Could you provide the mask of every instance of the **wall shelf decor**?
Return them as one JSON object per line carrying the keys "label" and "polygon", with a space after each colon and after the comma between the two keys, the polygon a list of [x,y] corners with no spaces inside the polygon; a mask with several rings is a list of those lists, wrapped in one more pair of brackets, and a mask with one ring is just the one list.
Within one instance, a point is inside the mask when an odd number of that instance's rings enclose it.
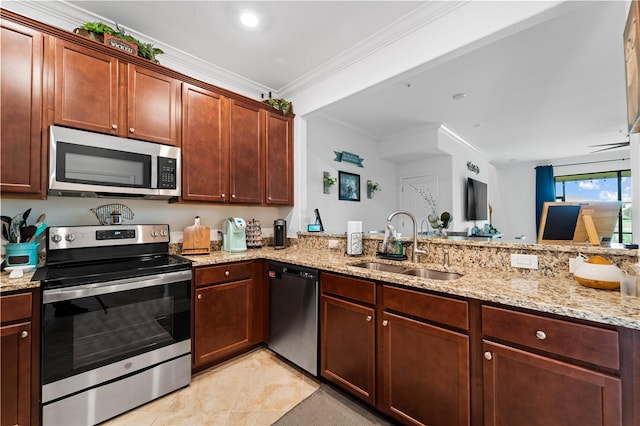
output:
{"label": "wall shelf decor", "polygon": [[380,191],[381,189],[380,185],[376,182],[372,182],[371,180],[367,180],[367,198],[371,199],[376,191]]}
{"label": "wall shelf decor", "polygon": [[323,172],[323,193],[326,194],[330,194],[332,186],[337,182],[337,178],[331,176],[329,172]]}

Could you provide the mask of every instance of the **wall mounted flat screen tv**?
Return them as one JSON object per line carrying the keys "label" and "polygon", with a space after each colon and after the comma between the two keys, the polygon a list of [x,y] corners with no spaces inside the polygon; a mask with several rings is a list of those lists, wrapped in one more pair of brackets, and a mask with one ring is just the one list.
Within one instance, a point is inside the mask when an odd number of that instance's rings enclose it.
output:
{"label": "wall mounted flat screen tv", "polygon": [[466,220],[470,221],[483,220],[488,220],[487,184],[468,177],[467,184],[466,211]]}

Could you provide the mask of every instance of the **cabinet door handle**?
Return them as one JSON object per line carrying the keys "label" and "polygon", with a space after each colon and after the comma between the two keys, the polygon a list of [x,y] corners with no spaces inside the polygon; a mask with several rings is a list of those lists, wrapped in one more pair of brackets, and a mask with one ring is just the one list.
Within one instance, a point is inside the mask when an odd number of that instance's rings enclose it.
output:
{"label": "cabinet door handle", "polygon": [[370,315],[369,314],[366,318],[366,321],[369,322],[372,320],[372,316]]}
{"label": "cabinet door handle", "polygon": [[272,200],[272,197],[270,196],[269,195],[268,200]]}
{"label": "cabinet door handle", "polygon": [[28,337],[29,334],[28,331],[25,330],[20,333],[20,338],[24,338]]}
{"label": "cabinet door handle", "polygon": [[222,198],[225,198],[225,194],[223,192],[221,195]]}
{"label": "cabinet door handle", "polygon": [[382,323],[383,326],[387,326],[388,324],[388,320],[383,320]]}
{"label": "cabinet door handle", "polygon": [[492,360],[492,356],[491,352],[487,351],[483,353],[485,354],[484,355],[485,359],[490,360]]}
{"label": "cabinet door handle", "polygon": [[236,198],[236,195],[234,194],[232,194],[232,198]]}
{"label": "cabinet door handle", "polygon": [[129,131],[130,133],[134,133],[135,131],[135,129],[134,128],[130,128]]}
{"label": "cabinet door handle", "polygon": [[112,129],[116,130],[118,128],[117,124],[112,124]]}
{"label": "cabinet door handle", "polygon": [[536,334],[536,338],[539,340],[545,340],[547,336],[546,337],[546,333],[540,330],[539,330],[534,334]]}
{"label": "cabinet door handle", "polygon": [[230,271],[226,270],[224,273],[225,276],[229,276],[230,275]]}
{"label": "cabinet door handle", "polygon": [[198,300],[201,300],[202,298],[202,294],[198,294],[197,297]]}

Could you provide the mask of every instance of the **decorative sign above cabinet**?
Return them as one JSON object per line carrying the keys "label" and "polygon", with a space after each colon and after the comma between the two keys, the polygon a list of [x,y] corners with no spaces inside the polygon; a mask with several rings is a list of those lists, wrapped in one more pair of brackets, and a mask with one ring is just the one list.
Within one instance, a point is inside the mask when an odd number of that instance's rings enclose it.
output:
{"label": "decorative sign above cabinet", "polygon": [[365,167],[361,164],[364,160],[364,159],[355,154],[350,153],[345,151],[341,152],[334,151],[336,157],[333,161],[342,162],[346,162],[354,164],[358,166],[359,167]]}

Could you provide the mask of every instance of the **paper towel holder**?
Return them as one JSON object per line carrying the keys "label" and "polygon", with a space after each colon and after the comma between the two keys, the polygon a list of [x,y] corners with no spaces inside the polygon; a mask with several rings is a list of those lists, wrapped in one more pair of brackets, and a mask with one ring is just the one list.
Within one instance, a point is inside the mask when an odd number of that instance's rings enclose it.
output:
{"label": "paper towel holder", "polygon": [[[347,235],[346,243],[345,250],[346,248],[345,255],[347,256],[356,257],[364,255],[363,244],[363,240],[364,232],[355,232],[350,234],[351,238]],[[348,246],[351,245],[351,247]]]}

